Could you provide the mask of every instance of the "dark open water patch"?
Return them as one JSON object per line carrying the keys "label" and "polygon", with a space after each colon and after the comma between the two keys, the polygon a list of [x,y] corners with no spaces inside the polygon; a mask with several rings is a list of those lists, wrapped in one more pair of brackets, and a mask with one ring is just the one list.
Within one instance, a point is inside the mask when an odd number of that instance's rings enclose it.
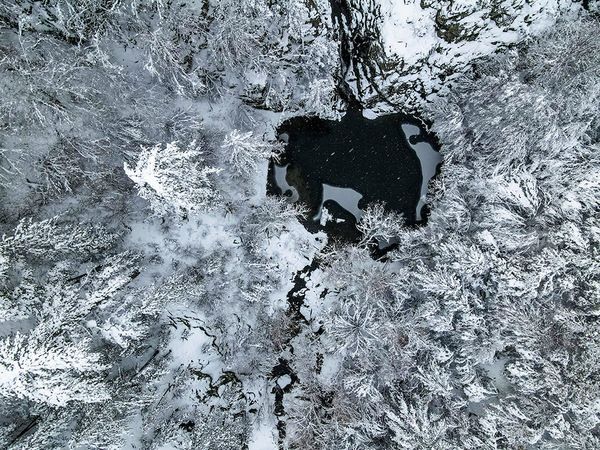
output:
{"label": "dark open water patch", "polygon": [[284,122],[278,129],[279,138],[287,143],[285,151],[278,161],[271,161],[267,186],[268,193],[274,195],[287,195],[291,201],[298,201],[307,205],[310,211],[304,225],[311,231],[326,230],[330,235],[354,241],[360,237],[356,225],[368,203],[384,202],[387,209],[402,213],[408,226],[418,224],[425,219],[424,201],[429,181],[438,171],[441,160],[434,137],[428,134],[417,119],[401,114],[386,115],[372,120],[365,118],[360,110],[349,110],[341,121],[326,120],[315,117],[295,117]]}

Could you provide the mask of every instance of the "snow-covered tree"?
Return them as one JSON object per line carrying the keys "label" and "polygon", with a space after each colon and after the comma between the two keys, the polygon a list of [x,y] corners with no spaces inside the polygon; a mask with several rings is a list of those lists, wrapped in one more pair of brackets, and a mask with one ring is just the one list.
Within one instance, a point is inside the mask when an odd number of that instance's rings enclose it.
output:
{"label": "snow-covered tree", "polygon": [[99,227],[88,227],[77,225],[60,225],[60,217],[56,216],[49,219],[35,222],[30,218],[25,218],[18,223],[10,236],[3,235],[0,241],[0,253],[15,256],[23,256],[28,255],[50,259],[70,254],[87,255],[101,252],[112,246],[116,236]]}
{"label": "snow-covered tree", "polygon": [[308,86],[305,98],[304,105],[307,111],[315,114],[322,118],[331,119],[339,119],[340,115],[338,105],[339,101],[337,93],[337,88],[333,79],[329,78],[312,80]]}
{"label": "snow-covered tree", "polygon": [[48,336],[38,332],[25,335],[17,333],[12,337],[7,337],[0,342],[0,396],[7,401],[14,399],[29,401],[54,406],[65,406],[71,401],[89,403],[107,401],[110,397],[101,383],[101,375],[109,367],[101,363],[99,354],[90,352],[88,342],[82,341],[75,344],[56,340],[47,340]]}
{"label": "snow-covered tree", "polygon": [[243,133],[237,130],[234,130],[226,135],[221,148],[225,159],[234,170],[236,172],[243,175],[249,175],[255,173],[258,164],[262,161],[263,163],[272,157],[276,157],[282,152],[279,143],[270,143],[256,137],[252,131]]}
{"label": "snow-covered tree", "polygon": [[137,186],[139,195],[148,200],[153,211],[160,216],[173,212],[185,216],[195,211],[205,211],[214,208],[219,197],[214,185],[214,176],[219,173],[221,169],[207,165],[201,145],[193,141],[184,148],[180,148],[180,144],[175,141],[164,146],[158,144],[152,147],[143,147],[134,168],[125,163],[124,169],[127,175]]}
{"label": "snow-covered tree", "polygon": [[358,229],[362,234],[361,244],[365,244],[375,240],[379,241],[384,244],[401,234],[404,224],[401,215],[392,211],[386,211],[384,203],[375,203],[367,207],[357,224]]}
{"label": "snow-covered tree", "polygon": [[[101,383],[108,366],[102,363],[102,355],[93,351],[86,326],[87,317],[99,308],[107,312],[114,311],[119,293],[132,279],[135,269],[131,263],[136,260],[131,255],[122,255],[107,261],[95,272],[74,283],[60,270],[51,272],[46,286],[32,286],[28,289],[17,288],[2,301],[20,305],[22,301],[21,296],[36,296],[28,300],[27,321],[22,324],[25,329],[3,339],[1,348],[3,356],[2,379],[2,396],[8,399],[14,398],[62,407],[70,401],[97,402],[109,399],[108,395]],[[3,320],[20,318],[7,316]],[[28,330],[28,322],[34,327]]]}

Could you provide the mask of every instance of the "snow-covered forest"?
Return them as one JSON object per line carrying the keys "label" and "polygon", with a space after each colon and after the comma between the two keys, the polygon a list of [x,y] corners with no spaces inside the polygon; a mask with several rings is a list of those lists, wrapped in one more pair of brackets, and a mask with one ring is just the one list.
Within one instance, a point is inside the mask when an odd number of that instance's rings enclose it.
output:
{"label": "snow-covered forest", "polygon": [[[585,0],[0,0],[0,449],[198,449],[215,450],[330,449],[600,449],[600,2]],[[383,204],[369,204],[357,226],[363,238],[349,242],[305,229],[306,206],[266,192],[268,165],[286,150],[276,128],[295,115],[340,120],[352,101],[368,117],[403,112],[422,119],[437,138],[443,162],[427,193],[428,221],[413,227]],[[381,256],[372,252],[376,239],[397,243]]]}

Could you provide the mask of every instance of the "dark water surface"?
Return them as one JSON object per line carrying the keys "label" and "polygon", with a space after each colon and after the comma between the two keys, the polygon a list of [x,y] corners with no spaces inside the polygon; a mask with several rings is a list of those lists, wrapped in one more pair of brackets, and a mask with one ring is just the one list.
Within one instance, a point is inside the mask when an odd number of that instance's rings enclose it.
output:
{"label": "dark water surface", "polygon": [[[401,212],[409,225],[422,221],[422,210],[429,180],[436,174],[441,158],[435,147],[434,139],[425,132],[422,126],[417,120],[401,114],[388,115],[371,120],[364,117],[360,111],[351,110],[339,122],[312,117],[295,117],[284,122],[278,130],[279,138],[287,142],[286,150],[278,162],[272,161],[269,168],[268,193],[289,196],[291,201],[300,201],[310,208],[309,216],[305,224],[310,231],[323,229],[334,235],[351,239],[359,237],[355,226],[366,206],[373,202],[385,202],[387,209]],[[331,217],[325,223],[324,206]]]}

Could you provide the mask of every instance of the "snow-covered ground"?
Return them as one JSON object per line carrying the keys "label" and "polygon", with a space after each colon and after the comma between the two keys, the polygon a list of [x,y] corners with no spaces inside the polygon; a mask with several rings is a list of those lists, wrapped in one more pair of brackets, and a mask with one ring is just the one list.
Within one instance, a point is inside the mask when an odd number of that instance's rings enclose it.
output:
{"label": "snow-covered ground", "polygon": [[[458,75],[475,60],[552,28],[559,18],[572,19],[582,12],[581,4],[570,0],[506,0],[491,2],[468,0],[439,1],[435,0],[370,0],[366,2],[359,2],[352,12],[353,33],[368,36],[372,39],[371,59],[364,62],[370,67],[362,70],[364,91],[360,98],[379,112],[390,111],[409,107],[421,109],[424,101],[431,101],[447,84],[448,80]],[[377,91],[370,86],[371,82],[377,86]]]}

